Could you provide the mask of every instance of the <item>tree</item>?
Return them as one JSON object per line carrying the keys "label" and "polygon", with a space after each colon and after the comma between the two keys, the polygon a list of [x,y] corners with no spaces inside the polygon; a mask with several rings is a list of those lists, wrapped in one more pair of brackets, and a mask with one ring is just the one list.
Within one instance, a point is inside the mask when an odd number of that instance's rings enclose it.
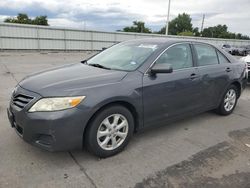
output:
{"label": "tree", "polygon": [[203,38],[204,37],[221,38],[226,38],[230,37],[228,35],[228,30],[227,32],[228,27],[225,25],[220,25],[219,23],[219,25],[212,27],[205,28],[202,33]]}
{"label": "tree", "polygon": [[124,32],[128,32],[143,33],[152,33],[150,29],[146,27],[145,28],[145,23],[141,21],[134,21],[133,24],[133,26],[123,28],[122,32],[123,31]]}
{"label": "tree", "polygon": [[237,39],[250,40],[250,37],[246,35],[242,35],[241,38],[235,38]]}
{"label": "tree", "polygon": [[[192,21],[191,16],[185,13],[181,13],[183,14],[180,14],[175,18],[169,22],[169,29],[168,33],[171,35],[191,36],[201,36],[211,38],[220,38],[235,39],[239,39],[250,40],[249,36],[245,35],[243,35],[240,33],[233,33],[228,31],[228,29],[227,25],[222,25],[220,24],[216,26],[206,28],[200,33],[198,27],[193,28],[191,21]],[[161,34],[165,34],[166,30],[166,27],[162,27],[160,31],[159,31],[155,33]]]}
{"label": "tree", "polygon": [[33,21],[32,19],[32,24],[35,25],[44,25],[48,26],[48,23],[47,16],[37,16]]}
{"label": "tree", "polygon": [[27,24],[40,25],[44,25],[48,26],[48,23],[47,16],[38,16],[34,18],[36,19],[33,19],[29,18],[27,14],[23,13],[20,13],[16,16],[18,17],[11,18],[7,18],[3,21],[5,22],[8,23],[14,23]]}
{"label": "tree", "polygon": [[243,35],[240,33],[233,33],[228,31],[228,27],[225,25],[220,25],[219,23],[219,25],[211,27],[205,28],[202,33],[203,38],[204,37],[215,38],[219,38],[236,39],[242,39],[249,40],[250,38],[248,36],[244,35]]}
{"label": "tree", "polygon": [[200,36],[199,28],[198,27],[194,27],[196,28],[193,28],[193,36]]}
{"label": "tree", "polygon": [[4,20],[4,22],[13,23],[30,24],[31,24],[31,20],[28,16],[28,15],[23,13],[19,13],[16,18],[8,18]]}
{"label": "tree", "polygon": [[[170,35],[178,35],[179,33],[186,32],[192,32],[193,30],[191,20],[192,22],[192,20],[189,14],[183,13],[184,14],[179,14],[178,17],[177,17],[169,22],[169,31],[168,31]],[[166,28],[167,27],[164,27],[157,33],[161,34],[165,34]]]}

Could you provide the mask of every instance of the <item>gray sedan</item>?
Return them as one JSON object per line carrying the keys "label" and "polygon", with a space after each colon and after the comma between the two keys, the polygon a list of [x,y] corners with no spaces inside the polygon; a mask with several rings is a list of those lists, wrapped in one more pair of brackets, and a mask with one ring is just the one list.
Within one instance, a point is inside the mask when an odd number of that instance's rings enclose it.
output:
{"label": "gray sedan", "polygon": [[215,110],[218,114],[225,115],[231,114],[235,107],[245,85],[245,64],[237,61],[229,54],[209,44],[193,41],[161,39],[142,39],[123,42],[103,51],[88,59],[78,63],[56,68],[27,76],[15,88],[12,95],[10,105],[7,110],[10,123],[20,137],[24,140],[40,148],[52,151],[62,151],[82,148],[84,146],[91,152],[100,157],[106,157],[114,155],[123,150],[134,133],[145,128],[160,126],[187,116],[198,114],[210,110]]}

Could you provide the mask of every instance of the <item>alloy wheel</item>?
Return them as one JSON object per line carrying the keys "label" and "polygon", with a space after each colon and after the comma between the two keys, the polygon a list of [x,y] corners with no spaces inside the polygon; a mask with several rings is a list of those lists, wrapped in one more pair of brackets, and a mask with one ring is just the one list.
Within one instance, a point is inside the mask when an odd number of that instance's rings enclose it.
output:
{"label": "alloy wheel", "polygon": [[107,150],[113,150],[119,147],[125,140],[128,134],[128,127],[129,129],[128,121],[123,115],[119,114],[112,114],[103,120],[98,129],[97,134],[97,140],[98,144],[102,149]]}
{"label": "alloy wheel", "polygon": [[225,98],[224,99],[224,108],[227,112],[231,111],[234,107],[236,102],[236,96],[237,98],[236,93],[237,92],[233,89],[230,89],[226,94]]}

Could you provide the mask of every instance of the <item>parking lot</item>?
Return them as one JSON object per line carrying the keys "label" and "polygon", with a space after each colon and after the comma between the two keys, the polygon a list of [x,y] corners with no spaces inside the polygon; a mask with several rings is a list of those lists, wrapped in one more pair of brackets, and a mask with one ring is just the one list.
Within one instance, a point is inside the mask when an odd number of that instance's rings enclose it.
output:
{"label": "parking lot", "polygon": [[219,116],[211,112],[204,113],[197,116],[188,118],[166,126],[138,133],[132,139],[125,151],[113,157],[101,160],[85,151],[75,151],[51,153],[34,147],[21,140],[10,126],[6,114],[6,110],[13,87],[24,77],[30,73],[65,64],[76,63],[91,55],[90,52],[60,53],[0,52],[0,187],[21,187],[26,188],[33,187],[84,187],[88,188],[133,187],[139,188],[144,187],[250,187],[250,85],[243,93],[233,114],[226,117]]}

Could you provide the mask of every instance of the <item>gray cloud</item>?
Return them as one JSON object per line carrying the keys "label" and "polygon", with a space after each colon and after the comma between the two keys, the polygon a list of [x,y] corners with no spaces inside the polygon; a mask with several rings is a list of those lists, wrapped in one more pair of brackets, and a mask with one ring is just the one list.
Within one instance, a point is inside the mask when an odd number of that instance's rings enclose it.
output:
{"label": "gray cloud", "polygon": [[[105,1],[97,0],[88,1],[82,0],[71,1],[67,0],[53,0],[49,1],[33,0],[18,0],[6,0],[1,2],[0,3],[0,15],[5,16],[13,16],[20,12],[27,13],[29,16],[34,17],[40,15],[47,15],[52,24],[55,25],[74,27],[82,27],[84,21],[90,29],[98,29],[110,31],[121,29],[126,26],[131,25],[133,20],[141,20],[146,22],[146,25],[150,27],[154,30],[158,30],[165,25],[166,20],[167,0],[139,0],[118,2],[114,0]],[[237,32],[250,35],[250,26],[249,22],[250,14],[250,0],[238,0],[237,2],[234,0],[209,0],[205,1],[189,0],[184,1],[176,0],[171,3],[171,18],[173,18],[179,14],[185,12],[191,15],[193,24],[195,27],[200,27],[203,13],[206,15],[205,23],[205,27],[213,26],[219,24],[224,24],[228,25],[230,31]]]}

